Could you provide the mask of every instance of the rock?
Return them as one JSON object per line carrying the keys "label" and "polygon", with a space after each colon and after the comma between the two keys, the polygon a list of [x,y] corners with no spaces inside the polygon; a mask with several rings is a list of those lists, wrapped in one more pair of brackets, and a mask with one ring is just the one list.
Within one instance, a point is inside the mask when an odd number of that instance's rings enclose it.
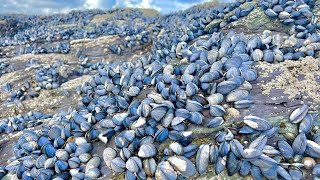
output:
{"label": "rock", "polygon": [[205,28],[204,30],[207,32],[211,32],[214,28],[219,28],[220,23],[224,20],[221,19],[215,19],[209,23]]}

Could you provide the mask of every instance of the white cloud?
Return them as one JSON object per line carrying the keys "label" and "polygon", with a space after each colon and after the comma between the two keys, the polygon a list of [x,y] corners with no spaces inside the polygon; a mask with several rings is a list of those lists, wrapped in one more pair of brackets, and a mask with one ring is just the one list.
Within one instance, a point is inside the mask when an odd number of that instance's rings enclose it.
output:
{"label": "white cloud", "polygon": [[162,11],[162,8],[158,6],[154,5],[154,0],[124,0],[126,1],[122,0],[116,0],[116,4],[112,7],[115,8],[120,8],[118,7],[123,8],[123,7],[138,8],[147,8],[154,9],[158,11]]}
{"label": "white cloud", "polygon": [[[39,14],[47,14],[54,13],[67,12],[74,9],[92,9],[96,8],[101,9],[122,8],[128,7],[135,8],[149,8],[154,9],[162,13],[166,14],[168,13],[187,9],[196,4],[204,2],[213,1],[211,0],[0,0],[0,14],[11,13]],[[217,0],[221,2],[232,1],[236,1],[234,0]]]}
{"label": "white cloud", "polygon": [[151,8],[156,10],[162,13],[169,13],[190,8],[190,7],[200,3],[209,2],[213,0],[116,0],[116,4],[112,7],[117,8],[122,8],[126,7],[137,8]]}
{"label": "white cloud", "polygon": [[177,8],[176,9],[180,10],[184,10],[198,3],[182,3],[177,1],[173,1],[173,5]]}
{"label": "white cloud", "polygon": [[7,1],[7,3],[11,3],[13,5],[17,5],[19,3],[15,0],[11,0],[13,1]]}
{"label": "white cloud", "polygon": [[151,4],[155,3],[154,2],[154,0],[141,0],[143,1],[139,4],[143,7],[146,8],[156,9],[155,10],[159,11],[163,10],[159,7]]}
{"label": "white cloud", "polygon": [[85,4],[84,2],[84,7],[90,9],[98,8],[101,7],[101,1],[99,0],[86,0]]}
{"label": "white cloud", "polygon": [[186,2],[180,1],[182,2],[175,0],[173,2],[173,7],[174,5],[176,9],[180,10],[184,10],[189,8],[195,5],[202,3],[210,2],[214,0],[205,0],[195,1],[194,3]]}
{"label": "white cloud", "polygon": [[42,10],[41,8],[41,12],[44,14],[50,14],[52,10],[49,8],[43,8]]}
{"label": "white cloud", "polygon": [[[64,9],[60,10],[60,13],[67,13],[71,11],[71,10],[75,10],[76,9],[68,8],[62,8]],[[59,13],[59,11],[55,11],[57,12],[53,12],[55,13]]]}

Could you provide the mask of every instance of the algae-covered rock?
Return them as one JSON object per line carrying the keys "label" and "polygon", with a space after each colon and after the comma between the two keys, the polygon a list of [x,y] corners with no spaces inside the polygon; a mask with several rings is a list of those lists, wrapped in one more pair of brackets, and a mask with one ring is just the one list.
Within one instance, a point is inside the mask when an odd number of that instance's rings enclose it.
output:
{"label": "algae-covered rock", "polygon": [[219,27],[220,23],[224,20],[220,19],[215,19],[209,23],[205,28],[205,31],[208,32],[209,32],[213,29]]}
{"label": "algae-covered rock", "polygon": [[265,30],[266,29],[273,31],[283,32],[287,32],[289,26],[286,26],[281,23],[279,19],[272,19],[270,18],[266,15],[261,7],[258,7],[253,10],[252,10],[248,16],[241,18],[237,21],[233,22],[229,25],[229,27],[234,28],[241,27],[249,31]]}

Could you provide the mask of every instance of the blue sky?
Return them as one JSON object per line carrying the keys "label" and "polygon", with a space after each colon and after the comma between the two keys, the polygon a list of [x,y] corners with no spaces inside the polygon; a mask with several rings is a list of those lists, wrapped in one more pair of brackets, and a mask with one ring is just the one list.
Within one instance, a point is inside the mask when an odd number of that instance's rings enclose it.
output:
{"label": "blue sky", "polygon": [[121,8],[125,7],[146,8],[151,8],[155,9],[164,14],[180,10],[186,9],[193,5],[200,3],[211,1],[212,0],[0,0],[0,14],[15,13],[36,14],[64,13],[74,9],[89,9],[96,8],[105,9],[109,9],[117,7]]}

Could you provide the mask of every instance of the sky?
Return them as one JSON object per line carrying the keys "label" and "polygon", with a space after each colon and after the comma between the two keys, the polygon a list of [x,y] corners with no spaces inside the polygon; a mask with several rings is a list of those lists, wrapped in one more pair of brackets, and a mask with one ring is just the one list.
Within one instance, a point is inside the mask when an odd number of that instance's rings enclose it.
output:
{"label": "sky", "polygon": [[[25,14],[44,14],[61,13],[65,13],[77,9],[77,10],[84,9],[92,9],[97,8],[102,9],[123,8],[127,7],[142,8],[150,8],[155,9],[161,13],[165,14],[176,11],[186,9],[196,4],[210,1],[212,0],[0,0],[0,14],[22,13]],[[224,1],[226,0],[219,0]]]}

